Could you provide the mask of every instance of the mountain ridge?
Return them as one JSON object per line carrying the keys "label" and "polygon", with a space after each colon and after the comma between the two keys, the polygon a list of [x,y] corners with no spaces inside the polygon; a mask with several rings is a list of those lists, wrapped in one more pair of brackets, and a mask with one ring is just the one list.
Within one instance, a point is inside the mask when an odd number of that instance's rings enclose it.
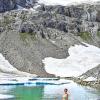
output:
{"label": "mountain ridge", "polygon": [[[68,48],[76,44],[81,45],[83,45],[82,42],[86,42],[89,44],[94,45],[98,47],[100,47],[100,9],[99,4],[97,5],[83,4],[85,5],[76,5],[68,6],[54,5],[56,6],[48,5],[50,6],[45,5],[41,5],[35,9],[31,10],[29,8],[24,10],[25,9],[11,10],[12,9],[16,7],[14,5],[13,8],[2,11],[0,11],[4,13],[0,13],[0,51],[11,64],[18,69],[22,71],[25,71],[31,73],[36,74],[42,77],[52,77],[55,75],[51,75],[46,72],[42,60],[46,57],[48,57],[59,58],[59,59],[68,57]],[[23,5],[23,8],[25,5],[21,4],[21,6]],[[20,3],[22,1],[19,1],[19,5]],[[34,0],[32,1],[35,2]],[[26,0],[25,3],[26,4]]]}

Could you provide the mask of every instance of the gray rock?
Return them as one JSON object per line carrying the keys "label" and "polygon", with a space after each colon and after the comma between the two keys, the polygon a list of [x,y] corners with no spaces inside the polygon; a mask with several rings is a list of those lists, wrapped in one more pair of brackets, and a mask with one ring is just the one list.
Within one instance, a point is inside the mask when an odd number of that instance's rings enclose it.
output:
{"label": "gray rock", "polygon": [[37,1],[38,0],[0,0],[0,13],[3,12],[12,10],[16,9],[18,5],[22,7],[29,8],[33,7]]}
{"label": "gray rock", "polygon": [[85,79],[89,77],[93,77],[98,79],[99,81],[100,79],[100,65],[98,65],[98,66],[88,71],[82,75],[80,75],[84,78],[82,79]]}
{"label": "gray rock", "polygon": [[[54,75],[49,75],[45,70],[42,60],[47,57],[62,58],[66,58],[68,55],[68,48],[73,45],[76,44],[82,44],[82,42],[84,42],[100,47],[100,38],[97,34],[97,32],[100,32],[100,23],[98,19],[99,8],[97,9],[96,7],[89,5],[82,5],[66,7],[62,6],[49,6],[41,5],[40,7],[36,9],[36,13],[35,11],[25,10],[16,10],[3,13],[0,14],[0,51],[13,66],[20,70],[36,74],[40,76],[48,77],[48,76],[52,77]],[[26,5],[26,0],[21,3],[20,2],[22,1],[18,1],[23,7],[25,3]]]}
{"label": "gray rock", "polygon": [[96,17],[96,21],[99,22],[100,22],[100,12],[99,10]]}
{"label": "gray rock", "polygon": [[0,0],[0,12],[3,12],[11,10],[15,8],[16,4],[15,0]]}
{"label": "gray rock", "polygon": [[16,0],[16,4],[21,6],[22,7],[29,8],[34,6],[34,4],[38,1],[36,0]]}
{"label": "gray rock", "polygon": [[17,5],[19,5],[23,7],[26,7],[26,0],[16,0]]}

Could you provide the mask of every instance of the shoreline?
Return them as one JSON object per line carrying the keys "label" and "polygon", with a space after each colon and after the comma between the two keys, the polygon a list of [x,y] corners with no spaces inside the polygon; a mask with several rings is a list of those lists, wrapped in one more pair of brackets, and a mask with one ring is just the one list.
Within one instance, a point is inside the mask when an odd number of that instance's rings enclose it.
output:
{"label": "shoreline", "polygon": [[99,89],[100,89],[100,80],[94,81],[85,81],[79,78],[75,77],[57,77],[60,79],[64,79],[71,80],[76,83],[83,86],[88,86],[92,88]]}
{"label": "shoreline", "polygon": [[[100,80],[94,81],[85,81],[79,78],[75,77],[61,77],[57,76],[59,77],[51,77],[53,78],[49,77],[48,77],[43,78],[45,77],[40,77],[29,79],[29,81],[31,81],[29,83],[27,79],[26,83],[30,84],[34,84],[32,83],[31,82],[32,81],[33,81],[36,80],[34,81],[39,80],[45,80],[43,81],[50,80],[48,81],[52,80],[50,81],[56,80],[65,79],[66,80],[70,80],[80,85],[84,86],[88,86],[92,88],[99,89],[100,89]],[[10,85],[21,85],[26,84],[24,82],[26,81],[21,82],[16,80],[12,80],[11,79],[11,83],[8,83]],[[5,84],[6,86],[7,84],[7,83],[2,83],[4,84],[0,84],[1,85]],[[9,82],[10,82],[10,80],[8,81]],[[16,82],[17,82],[17,83],[16,84]]]}
{"label": "shoreline", "polygon": [[94,81],[85,81],[79,78],[72,78],[73,81],[78,84],[84,86],[88,86],[96,89],[100,89],[100,80]]}

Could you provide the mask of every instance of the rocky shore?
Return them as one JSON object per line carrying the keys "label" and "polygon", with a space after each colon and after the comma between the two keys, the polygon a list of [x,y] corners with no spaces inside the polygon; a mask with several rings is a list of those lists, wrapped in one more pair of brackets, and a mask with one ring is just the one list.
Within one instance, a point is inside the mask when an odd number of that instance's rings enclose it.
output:
{"label": "rocky shore", "polygon": [[78,78],[74,79],[75,81],[76,82],[82,85],[90,86],[96,88],[100,88],[100,65],[98,65],[98,66],[88,71],[82,75]]}

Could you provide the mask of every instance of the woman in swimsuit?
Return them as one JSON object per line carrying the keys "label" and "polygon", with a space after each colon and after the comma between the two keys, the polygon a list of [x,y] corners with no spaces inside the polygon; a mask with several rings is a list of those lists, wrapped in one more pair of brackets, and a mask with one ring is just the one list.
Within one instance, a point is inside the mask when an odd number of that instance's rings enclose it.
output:
{"label": "woman in swimsuit", "polygon": [[68,89],[65,88],[64,90],[64,94],[62,98],[62,100],[68,100],[68,92],[67,94],[68,90]]}

